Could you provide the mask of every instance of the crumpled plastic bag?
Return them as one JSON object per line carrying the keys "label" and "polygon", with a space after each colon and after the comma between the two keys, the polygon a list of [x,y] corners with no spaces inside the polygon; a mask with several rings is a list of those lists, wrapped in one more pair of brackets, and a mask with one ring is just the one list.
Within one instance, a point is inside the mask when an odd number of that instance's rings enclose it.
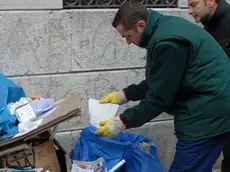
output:
{"label": "crumpled plastic bag", "polygon": [[39,127],[39,126],[43,121],[43,119],[39,119],[39,120],[32,121],[20,123],[18,125],[18,129],[19,133],[14,136],[14,138],[17,137],[21,136]]}
{"label": "crumpled plastic bag", "polygon": [[54,104],[54,100],[52,99],[45,98],[47,99],[45,99],[41,98],[43,99],[31,101],[30,104],[33,110],[37,117],[41,116],[44,113],[53,108]]}
{"label": "crumpled plastic bag", "polygon": [[24,90],[24,89],[19,86],[12,81],[8,79],[1,73],[0,74],[0,98],[1,96],[0,103],[0,141],[11,138],[12,137],[18,133],[18,121],[14,115],[11,115],[7,105],[12,102],[16,102],[17,101],[22,97],[26,97]]}
{"label": "crumpled plastic bag", "polygon": [[72,160],[85,161],[94,161],[101,157],[105,160],[108,171],[123,159],[126,161],[122,168],[115,172],[148,172],[151,168],[151,171],[158,172],[163,172],[163,168],[158,157],[158,153],[153,141],[143,136],[127,132],[122,132],[115,138],[111,139],[100,136],[95,135],[96,127],[90,126],[91,127],[84,128],[81,133],[80,137],[71,153],[70,152],[70,157]]}

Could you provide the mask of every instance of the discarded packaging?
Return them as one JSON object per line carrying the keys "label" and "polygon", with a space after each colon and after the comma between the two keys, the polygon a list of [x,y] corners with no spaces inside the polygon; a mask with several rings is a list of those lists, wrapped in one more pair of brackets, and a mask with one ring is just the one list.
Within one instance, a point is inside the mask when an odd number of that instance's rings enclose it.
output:
{"label": "discarded packaging", "polygon": [[71,172],[107,172],[106,166],[105,162],[103,158],[100,158],[95,161],[91,162],[77,161],[73,161],[72,168]]}
{"label": "discarded packaging", "polygon": [[[74,95],[65,98],[61,100],[54,103],[55,107],[48,111],[40,118],[41,116],[32,120],[32,123],[25,125],[27,123],[19,124],[25,126],[21,127],[24,133],[17,136],[0,142],[0,169],[10,169],[10,167],[16,165],[19,167],[29,166],[33,166],[33,165],[37,168],[41,168],[45,169],[41,172],[67,172],[67,164],[66,153],[59,143],[54,139],[54,135],[58,124],[67,120],[81,115],[80,104],[81,99],[80,95]],[[30,131],[31,124],[35,124],[39,126],[35,126]]]}

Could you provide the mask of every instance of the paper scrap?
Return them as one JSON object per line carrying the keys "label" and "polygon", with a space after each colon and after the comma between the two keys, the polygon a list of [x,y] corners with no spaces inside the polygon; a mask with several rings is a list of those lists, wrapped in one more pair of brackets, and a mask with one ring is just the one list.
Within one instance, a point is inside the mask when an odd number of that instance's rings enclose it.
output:
{"label": "paper scrap", "polygon": [[31,119],[36,117],[36,115],[33,110],[30,104],[26,104],[22,106],[23,107],[18,108],[15,110],[15,114],[17,117],[20,123],[22,123],[30,121]]}
{"label": "paper scrap", "polygon": [[90,117],[90,124],[93,125],[97,127],[99,127],[99,122],[104,120],[108,120],[106,119],[116,116],[117,110],[118,112],[119,105],[115,104],[107,103],[109,104],[101,104],[100,105],[99,100],[91,99],[90,98],[88,102],[88,106]]}

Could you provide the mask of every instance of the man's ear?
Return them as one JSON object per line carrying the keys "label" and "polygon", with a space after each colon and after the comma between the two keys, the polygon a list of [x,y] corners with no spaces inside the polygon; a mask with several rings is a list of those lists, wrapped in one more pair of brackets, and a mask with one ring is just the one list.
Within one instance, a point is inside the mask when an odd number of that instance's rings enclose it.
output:
{"label": "man's ear", "polygon": [[214,0],[205,0],[207,1],[207,4],[209,7],[213,7],[216,3],[216,1]]}
{"label": "man's ear", "polygon": [[138,21],[136,27],[137,25],[137,30],[143,32],[143,31],[145,27],[146,22],[144,20],[140,20]]}

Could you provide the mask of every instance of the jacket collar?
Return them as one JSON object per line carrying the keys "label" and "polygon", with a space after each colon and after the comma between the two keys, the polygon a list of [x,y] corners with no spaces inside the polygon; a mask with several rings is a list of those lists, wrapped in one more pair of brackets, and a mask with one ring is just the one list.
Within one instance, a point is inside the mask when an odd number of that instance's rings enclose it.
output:
{"label": "jacket collar", "polygon": [[219,21],[221,17],[223,17],[226,13],[227,12],[230,10],[230,5],[228,5],[228,3],[224,0],[220,0],[216,10],[212,17],[209,19],[210,20],[204,23],[201,23],[206,27],[207,27],[214,24],[218,21]]}
{"label": "jacket collar", "polygon": [[146,25],[142,34],[141,37],[139,44],[140,47],[145,48],[146,48],[150,39],[153,35],[155,30],[156,30],[158,22],[159,22],[159,19],[164,15],[162,15],[159,13],[150,9],[149,11],[148,9],[148,15],[146,23]]}

